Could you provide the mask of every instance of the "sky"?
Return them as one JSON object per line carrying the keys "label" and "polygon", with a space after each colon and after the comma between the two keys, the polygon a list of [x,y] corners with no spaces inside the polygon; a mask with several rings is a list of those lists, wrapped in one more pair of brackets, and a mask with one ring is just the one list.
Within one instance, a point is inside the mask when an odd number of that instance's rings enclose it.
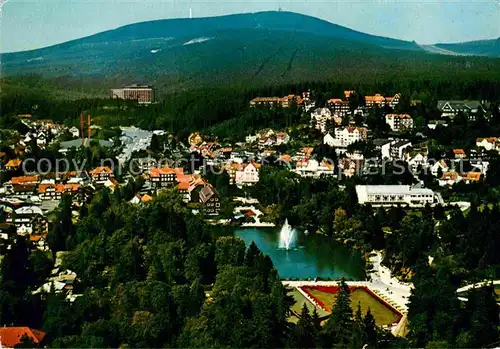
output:
{"label": "sky", "polygon": [[200,0],[1,0],[0,52],[12,52],[38,48],[93,34],[127,24],[155,19],[184,18],[189,16],[189,8],[192,8],[193,17],[201,17],[281,9],[314,16],[341,25],[367,33],[406,40],[414,40],[421,44],[430,44],[440,42],[459,42],[500,37],[500,0],[356,0],[352,1],[344,0]]}

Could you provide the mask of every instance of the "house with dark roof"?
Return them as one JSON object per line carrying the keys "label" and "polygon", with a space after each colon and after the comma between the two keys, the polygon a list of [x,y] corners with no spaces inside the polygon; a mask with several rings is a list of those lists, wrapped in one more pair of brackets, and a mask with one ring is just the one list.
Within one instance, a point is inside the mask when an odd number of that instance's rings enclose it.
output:
{"label": "house with dark roof", "polygon": [[204,206],[204,211],[209,215],[218,215],[220,210],[220,198],[218,193],[214,187],[210,184],[206,184],[201,190],[199,194],[199,199],[200,203]]}
{"label": "house with dark roof", "polygon": [[460,112],[466,114],[470,120],[474,120],[476,115],[480,110],[485,113],[485,109],[480,101],[458,100],[439,100],[437,106],[437,107],[441,113],[442,117],[450,118],[454,118]]}

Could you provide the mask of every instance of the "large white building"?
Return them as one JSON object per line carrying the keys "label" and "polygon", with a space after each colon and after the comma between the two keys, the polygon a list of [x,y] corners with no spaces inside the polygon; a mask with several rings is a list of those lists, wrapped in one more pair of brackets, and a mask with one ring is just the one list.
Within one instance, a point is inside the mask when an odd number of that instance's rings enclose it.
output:
{"label": "large white building", "polygon": [[244,164],[238,166],[238,168],[235,173],[235,182],[237,186],[253,185],[259,182],[259,170],[262,165],[255,163],[254,161]]}
{"label": "large white building", "polygon": [[149,104],[153,102],[154,96],[154,91],[152,87],[147,86],[143,86],[134,84],[132,85],[117,89],[111,89],[111,98],[113,99],[136,100],[140,104]]}
{"label": "large white building", "polygon": [[337,141],[339,146],[343,146],[346,147],[358,141],[363,141],[367,140],[367,129],[362,127],[354,127],[351,126],[347,127],[341,127],[335,129],[335,137]]}
{"label": "large white building", "polygon": [[318,131],[319,129],[322,133],[326,133],[326,128],[328,119],[329,120],[333,120],[332,114],[330,110],[327,108],[318,108],[311,113],[311,122]]}
{"label": "large white building", "polygon": [[356,185],[356,191],[359,204],[370,204],[373,206],[393,206],[397,205],[422,206],[434,203],[435,196],[433,190],[422,188],[415,188],[408,185]]}
{"label": "large white building", "polygon": [[385,118],[387,124],[390,126],[391,130],[397,132],[407,130],[411,130],[413,127],[413,120],[411,116],[407,114],[387,114]]}

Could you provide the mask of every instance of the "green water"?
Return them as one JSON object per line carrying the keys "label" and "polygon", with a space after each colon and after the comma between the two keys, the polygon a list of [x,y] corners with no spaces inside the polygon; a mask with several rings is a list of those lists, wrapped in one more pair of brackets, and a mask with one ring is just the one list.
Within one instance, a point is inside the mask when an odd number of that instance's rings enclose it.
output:
{"label": "green water", "polygon": [[317,277],[324,279],[336,279],[343,277],[349,280],[363,280],[365,276],[364,263],[360,253],[353,251],[341,244],[328,237],[322,235],[298,233],[297,248],[287,251],[278,249],[279,239],[279,228],[274,229],[264,228],[239,228],[235,230],[235,235],[244,239],[247,247],[253,240],[261,251],[270,256],[282,279],[313,279]]}

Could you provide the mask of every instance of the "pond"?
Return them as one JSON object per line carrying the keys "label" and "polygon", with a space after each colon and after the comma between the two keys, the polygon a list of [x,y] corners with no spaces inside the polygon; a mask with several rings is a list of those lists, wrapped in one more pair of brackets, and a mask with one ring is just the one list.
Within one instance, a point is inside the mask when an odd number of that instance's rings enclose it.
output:
{"label": "pond", "polygon": [[253,241],[263,253],[269,255],[272,260],[282,279],[313,279],[318,277],[322,279],[337,279],[343,277],[347,280],[364,280],[365,276],[365,266],[360,253],[352,250],[329,237],[323,235],[313,234],[305,234],[299,231],[297,233],[295,248],[288,250],[280,249],[280,228],[239,228],[235,230],[235,235],[243,239],[247,246]]}

